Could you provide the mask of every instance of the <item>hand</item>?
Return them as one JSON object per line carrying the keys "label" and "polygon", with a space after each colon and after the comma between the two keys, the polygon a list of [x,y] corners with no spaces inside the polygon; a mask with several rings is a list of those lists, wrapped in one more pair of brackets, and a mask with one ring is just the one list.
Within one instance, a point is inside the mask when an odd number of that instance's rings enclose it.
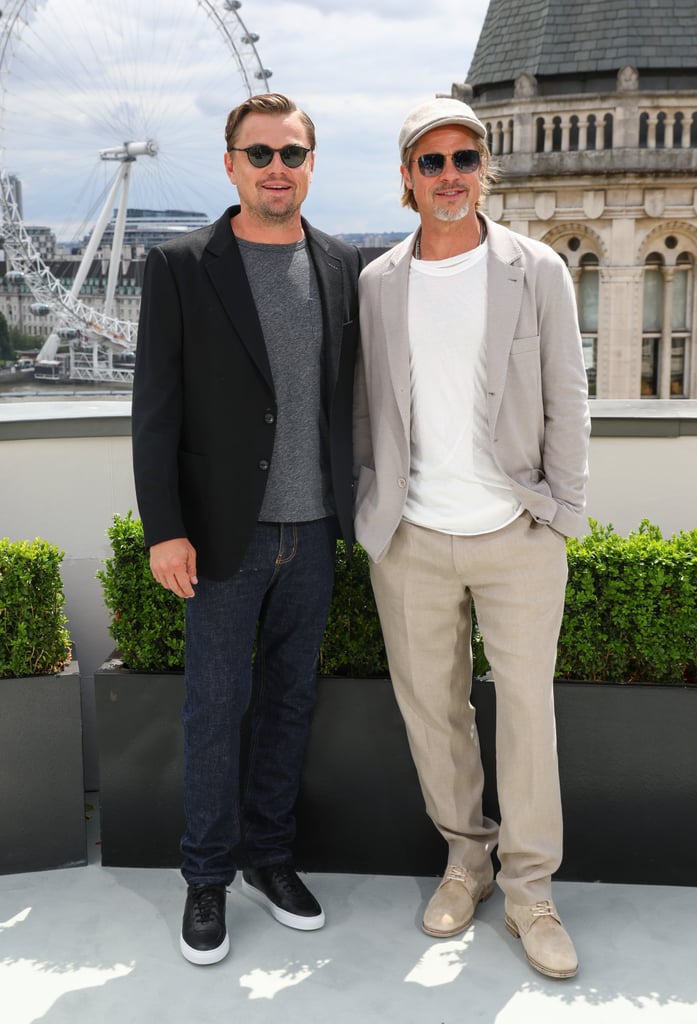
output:
{"label": "hand", "polygon": [[155,580],[181,598],[194,598],[193,584],[198,582],[196,574],[196,551],[187,538],[183,537],[164,541],[150,547],[150,567]]}

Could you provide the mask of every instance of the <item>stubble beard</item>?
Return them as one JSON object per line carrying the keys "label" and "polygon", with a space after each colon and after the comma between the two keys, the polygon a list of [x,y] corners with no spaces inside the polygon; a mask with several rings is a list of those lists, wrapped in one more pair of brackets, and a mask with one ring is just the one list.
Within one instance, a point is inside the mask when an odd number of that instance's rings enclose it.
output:
{"label": "stubble beard", "polygon": [[258,197],[258,201],[255,205],[254,213],[260,222],[277,226],[294,220],[301,206],[294,194],[287,205],[276,206],[273,202],[268,202],[264,196]]}
{"label": "stubble beard", "polygon": [[434,208],[434,218],[443,222],[456,222],[466,218],[470,211],[470,203],[468,199],[461,207],[455,209],[444,208],[436,205]]}

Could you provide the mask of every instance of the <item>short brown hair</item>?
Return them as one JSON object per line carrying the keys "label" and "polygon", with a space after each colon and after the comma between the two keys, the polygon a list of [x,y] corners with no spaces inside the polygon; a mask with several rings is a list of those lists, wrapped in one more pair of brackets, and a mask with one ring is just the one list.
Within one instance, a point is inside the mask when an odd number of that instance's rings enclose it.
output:
{"label": "short brown hair", "polygon": [[285,115],[298,112],[300,120],[307,133],[310,149],[314,151],[316,147],[316,138],[315,127],[309,116],[297,106],[295,102],[285,95],[274,93],[262,93],[250,96],[230,112],[226,122],[225,133],[226,147],[229,152],[234,145],[243,119],[249,114],[256,113],[274,115]]}
{"label": "short brown hair", "polygon": [[[480,166],[477,173],[479,174],[481,183],[481,192],[476,204],[476,209],[480,209],[484,198],[488,195],[496,179],[496,170],[491,161],[490,151],[485,140],[477,137],[474,140],[476,147],[480,154]],[[401,205],[418,212],[418,207],[416,203],[413,191],[402,178],[402,190],[400,199]],[[408,169],[413,161],[413,153],[420,139],[405,152],[404,166]]]}

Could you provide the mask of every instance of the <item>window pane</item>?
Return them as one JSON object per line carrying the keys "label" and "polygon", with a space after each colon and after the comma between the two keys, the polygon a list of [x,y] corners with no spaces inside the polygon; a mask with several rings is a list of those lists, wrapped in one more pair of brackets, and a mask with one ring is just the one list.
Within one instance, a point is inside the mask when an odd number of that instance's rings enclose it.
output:
{"label": "window pane", "polygon": [[676,270],[673,281],[673,298],[672,321],[673,329],[687,329],[688,323],[688,272],[686,268],[685,270]]}
{"label": "window pane", "polygon": [[642,338],[641,397],[653,397],[657,396],[658,363],[659,337]]}
{"label": "window pane", "polygon": [[660,268],[646,267],[644,274],[644,299],[643,322],[644,330],[661,330],[662,326],[663,288],[662,272]]}
{"label": "window pane", "polygon": [[595,397],[596,393],[597,363],[597,338],[594,336],[582,336],[583,355],[588,381],[588,391],[590,397]]}
{"label": "window pane", "polygon": [[580,279],[579,312],[580,326],[582,331],[598,331],[599,275],[597,270],[584,270]]}
{"label": "window pane", "polygon": [[685,343],[684,339],[680,338],[672,340],[671,351],[671,368],[670,393],[671,397],[685,397]]}

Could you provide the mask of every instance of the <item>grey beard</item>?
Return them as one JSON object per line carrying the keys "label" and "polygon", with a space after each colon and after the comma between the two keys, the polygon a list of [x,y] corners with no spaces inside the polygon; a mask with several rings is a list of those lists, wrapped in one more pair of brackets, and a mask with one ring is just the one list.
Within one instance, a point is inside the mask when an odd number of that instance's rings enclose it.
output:
{"label": "grey beard", "polygon": [[434,208],[434,217],[438,220],[445,222],[455,222],[464,219],[469,214],[470,206],[468,201],[464,206],[456,210],[450,210],[437,207]]}

